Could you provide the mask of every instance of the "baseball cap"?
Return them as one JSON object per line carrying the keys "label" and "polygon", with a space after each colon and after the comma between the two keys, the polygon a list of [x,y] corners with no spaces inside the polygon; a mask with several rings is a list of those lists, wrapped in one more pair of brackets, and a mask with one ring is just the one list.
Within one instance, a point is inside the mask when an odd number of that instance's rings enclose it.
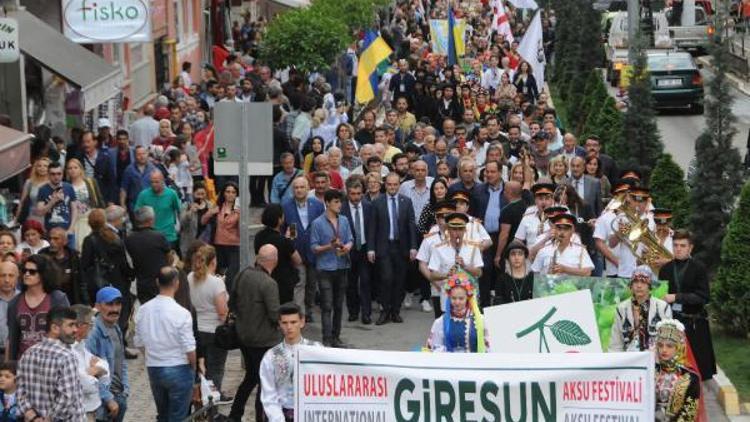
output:
{"label": "baseball cap", "polygon": [[110,303],[117,299],[121,299],[122,295],[119,290],[111,286],[107,286],[102,288],[97,292],[96,297],[96,303]]}

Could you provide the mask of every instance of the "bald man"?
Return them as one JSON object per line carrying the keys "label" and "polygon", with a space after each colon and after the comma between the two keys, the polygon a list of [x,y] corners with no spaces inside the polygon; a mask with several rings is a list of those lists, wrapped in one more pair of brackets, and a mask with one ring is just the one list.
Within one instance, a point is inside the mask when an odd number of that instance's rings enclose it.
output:
{"label": "bald man", "polygon": [[4,356],[5,348],[5,341],[8,336],[7,315],[8,304],[19,292],[16,288],[19,277],[19,270],[17,265],[12,262],[0,262],[0,356]]}
{"label": "bald man", "polygon": [[171,248],[179,254],[180,252],[176,224],[178,220],[180,211],[180,200],[178,194],[173,190],[165,185],[164,175],[158,170],[153,170],[150,175],[150,187],[140,192],[133,209],[141,208],[143,206],[148,206],[152,207],[155,215],[154,224],[154,229],[164,235],[169,243]]}
{"label": "bald man", "polygon": [[[246,373],[237,391],[229,416],[229,420],[242,420],[246,403],[254,388],[259,385],[259,372],[261,360],[266,351],[280,342],[281,338],[278,328],[279,295],[277,283],[271,276],[271,272],[276,268],[278,261],[278,252],[275,246],[267,244],[260,248],[256,257],[255,268],[247,267],[236,277],[234,294],[232,298],[233,310],[236,315],[236,324],[240,347],[246,366]],[[261,394],[257,393],[255,404],[255,415],[264,415],[260,399]]]}

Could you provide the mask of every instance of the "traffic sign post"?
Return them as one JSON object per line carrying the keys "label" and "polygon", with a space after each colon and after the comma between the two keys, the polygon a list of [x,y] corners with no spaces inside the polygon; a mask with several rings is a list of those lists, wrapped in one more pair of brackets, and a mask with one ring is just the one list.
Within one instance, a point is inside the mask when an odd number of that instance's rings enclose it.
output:
{"label": "traffic sign post", "polygon": [[214,158],[214,173],[218,175],[239,175],[240,227],[240,269],[250,266],[250,239],[249,235],[250,217],[249,207],[250,203],[249,176],[269,176],[273,174],[273,132],[272,105],[268,103],[250,103],[226,101],[216,103],[214,110],[215,137]]}

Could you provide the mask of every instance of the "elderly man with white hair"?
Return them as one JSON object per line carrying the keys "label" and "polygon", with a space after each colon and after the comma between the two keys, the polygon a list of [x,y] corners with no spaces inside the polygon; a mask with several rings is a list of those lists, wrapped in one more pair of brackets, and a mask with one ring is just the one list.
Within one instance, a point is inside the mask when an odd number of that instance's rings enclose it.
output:
{"label": "elderly man with white hair", "polygon": [[330,148],[327,152],[329,160],[329,168],[339,173],[345,183],[351,172],[347,168],[342,165],[342,156],[343,158],[342,150],[336,146]]}

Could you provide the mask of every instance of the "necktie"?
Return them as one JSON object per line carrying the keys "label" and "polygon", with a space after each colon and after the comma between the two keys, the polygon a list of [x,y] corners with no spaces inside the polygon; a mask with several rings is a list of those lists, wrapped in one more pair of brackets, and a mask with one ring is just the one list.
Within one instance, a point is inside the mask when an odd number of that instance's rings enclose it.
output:
{"label": "necktie", "polygon": [[357,250],[360,250],[362,246],[362,227],[359,215],[359,205],[355,205],[354,216],[355,226],[355,230],[356,244]]}
{"label": "necktie", "polygon": [[395,196],[392,196],[391,199],[392,212],[391,213],[391,224],[392,240],[398,240],[398,214]]}

